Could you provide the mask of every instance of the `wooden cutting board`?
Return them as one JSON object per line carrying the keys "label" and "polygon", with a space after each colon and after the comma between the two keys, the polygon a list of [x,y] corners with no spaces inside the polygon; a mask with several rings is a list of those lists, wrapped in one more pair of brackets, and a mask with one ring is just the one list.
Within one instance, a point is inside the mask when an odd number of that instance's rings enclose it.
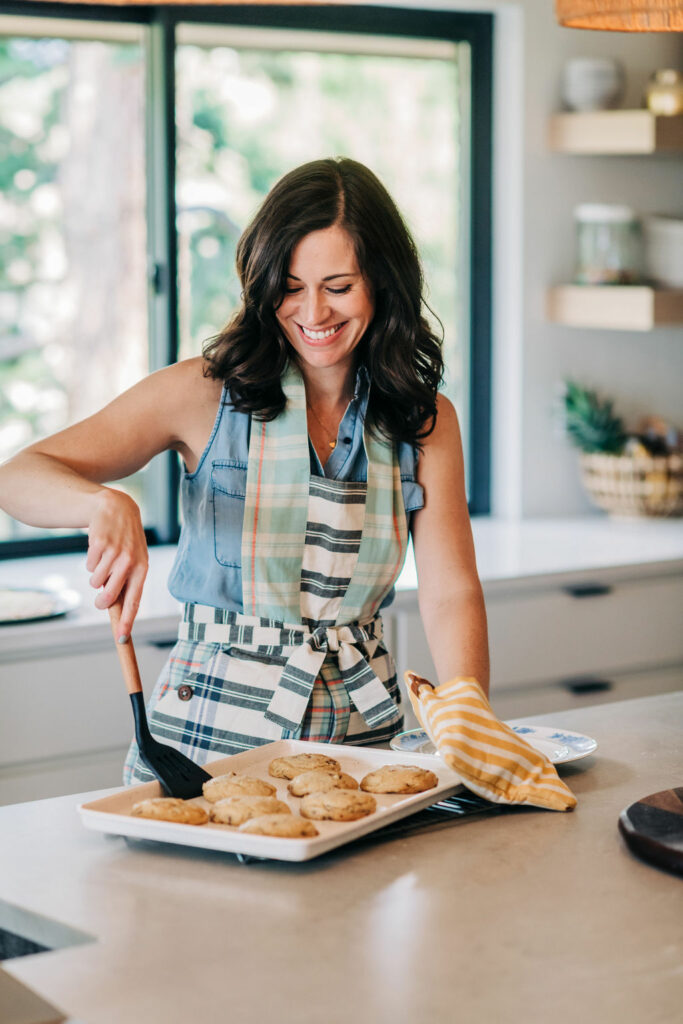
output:
{"label": "wooden cutting board", "polygon": [[643,798],[622,811],[619,820],[619,828],[630,850],[637,856],[658,866],[683,875],[683,786],[662,791]]}

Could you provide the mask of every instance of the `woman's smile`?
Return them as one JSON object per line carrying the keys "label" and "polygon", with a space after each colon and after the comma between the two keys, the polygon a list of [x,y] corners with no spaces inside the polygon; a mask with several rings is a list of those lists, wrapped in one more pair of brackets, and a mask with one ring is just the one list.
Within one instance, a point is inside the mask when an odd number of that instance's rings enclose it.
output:
{"label": "woman's smile", "polygon": [[345,321],[327,328],[313,329],[305,327],[301,324],[297,324],[306,341],[318,345],[333,342],[349,321]]}

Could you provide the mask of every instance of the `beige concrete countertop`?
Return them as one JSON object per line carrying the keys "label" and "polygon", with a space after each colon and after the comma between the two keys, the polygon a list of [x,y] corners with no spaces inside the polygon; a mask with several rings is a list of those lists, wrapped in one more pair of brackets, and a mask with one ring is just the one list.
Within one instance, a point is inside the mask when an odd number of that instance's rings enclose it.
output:
{"label": "beige concrete countertop", "polygon": [[[75,808],[82,798],[67,797],[0,808],[0,925],[4,901],[24,909],[14,915],[18,930],[25,910],[95,937],[95,942],[6,962],[5,969],[86,1024],[212,1024],[228,1020],[246,1024],[370,1024],[478,1022],[485,1024],[644,1024],[671,1024],[679,1020],[683,985],[683,880],[634,859],[616,829],[619,811],[642,796],[683,783],[683,692],[544,716],[532,720],[585,733],[598,739],[598,753],[561,770],[578,797],[578,809],[565,815],[533,810],[463,820],[437,831],[343,849],[303,865],[261,861],[243,865],[230,855],[148,844],[142,847],[82,829]],[[58,942],[59,925],[52,923],[48,931]]]}

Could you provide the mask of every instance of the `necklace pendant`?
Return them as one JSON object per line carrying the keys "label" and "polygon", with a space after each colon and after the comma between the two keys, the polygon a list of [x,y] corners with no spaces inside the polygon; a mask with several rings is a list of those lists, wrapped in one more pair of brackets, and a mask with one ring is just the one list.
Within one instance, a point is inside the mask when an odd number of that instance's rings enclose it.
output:
{"label": "necklace pendant", "polygon": [[330,441],[329,444],[330,449],[333,450],[336,446],[336,441]]}

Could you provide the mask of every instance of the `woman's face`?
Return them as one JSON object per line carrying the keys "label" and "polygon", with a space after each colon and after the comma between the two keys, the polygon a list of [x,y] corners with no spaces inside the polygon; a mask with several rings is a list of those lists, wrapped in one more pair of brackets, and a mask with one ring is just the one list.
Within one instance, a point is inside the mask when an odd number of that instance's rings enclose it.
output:
{"label": "woman's face", "polygon": [[360,273],[351,236],[342,228],[335,225],[306,235],[293,250],[284,297],[276,313],[281,328],[305,367],[321,369],[339,365],[351,370],[354,360],[353,353],[371,322],[374,312],[374,305],[370,284]]}

